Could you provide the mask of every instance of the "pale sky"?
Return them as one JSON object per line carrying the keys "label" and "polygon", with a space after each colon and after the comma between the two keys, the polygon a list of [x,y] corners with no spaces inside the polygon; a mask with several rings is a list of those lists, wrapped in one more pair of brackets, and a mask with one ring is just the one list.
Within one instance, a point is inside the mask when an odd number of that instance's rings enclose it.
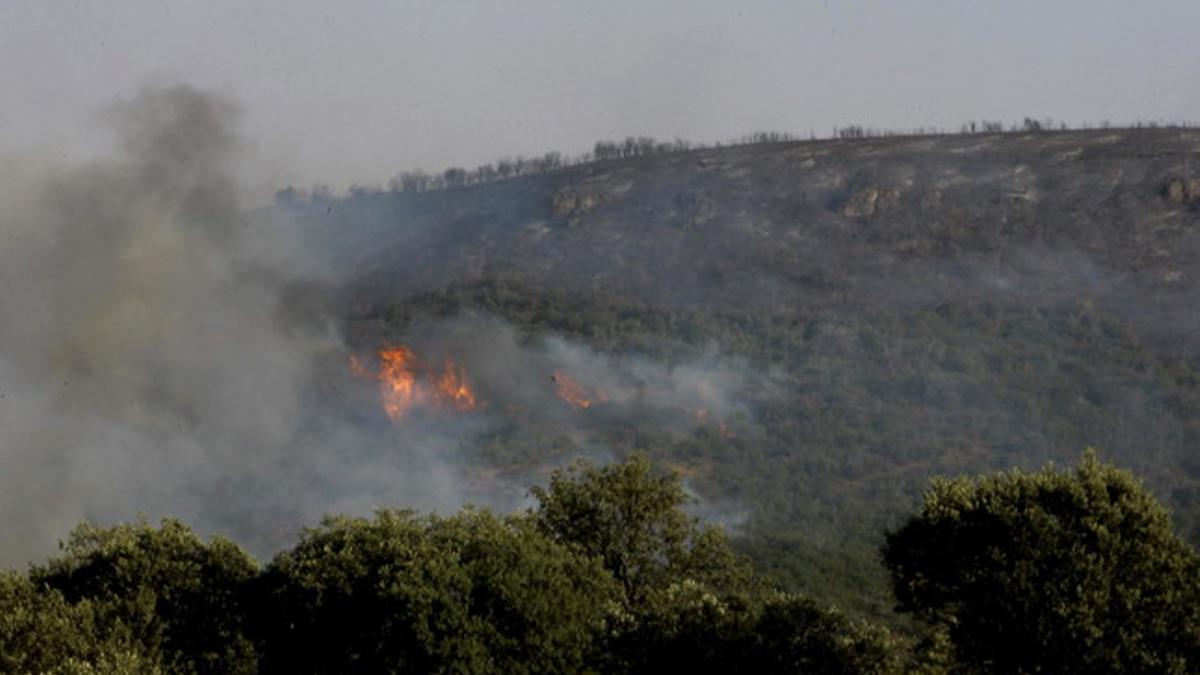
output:
{"label": "pale sky", "polygon": [[1080,122],[1145,120],[1200,121],[1200,0],[794,0],[790,2],[431,0],[427,2],[341,1],[0,0],[0,154],[52,151],[69,159],[83,158],[96,143],[92,113],[148,83],[184,82],[229,94],[241,103],[255,156],[274,184],[381,184],[402,169],[471,166],[507,155],[584,151],[597,140],[641,134],[712,142],[766,129],[827,135],[833,126],[851,123],[898,128],[933,126],[954,129],[971,117],[1016,121],[1025,116]]}

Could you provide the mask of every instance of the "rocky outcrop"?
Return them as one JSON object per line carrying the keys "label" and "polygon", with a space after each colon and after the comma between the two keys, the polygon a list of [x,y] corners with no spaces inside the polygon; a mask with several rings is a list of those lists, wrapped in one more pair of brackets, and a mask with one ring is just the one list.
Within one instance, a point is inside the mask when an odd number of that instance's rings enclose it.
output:
{"label": "rocky outcrop", "polygon": [[1178,178],[1170,181],[1165,190],[1165,195],[1168,200],[1174,203],[1195,203],[1200,202],[1200,179],[1186,179]]}
{"label": "rocky outcrop", "polygon": [[842,210],[843,214],[848,217],[862,217],[871,216],[895,207],[899,204],[900,193],[898,189],[891,187],[873,186],[858,191],[852,194],[845,204]]}
{"label": "rocky outcrop", "polygon": [[565,187],[557,191],[552,195],[551,204],[554,217],[560,219],[564,219],[570,222],[576,222],[580,216],[596,208],[608,199],[608,194],[600,190],[589,190],[572,187]]}

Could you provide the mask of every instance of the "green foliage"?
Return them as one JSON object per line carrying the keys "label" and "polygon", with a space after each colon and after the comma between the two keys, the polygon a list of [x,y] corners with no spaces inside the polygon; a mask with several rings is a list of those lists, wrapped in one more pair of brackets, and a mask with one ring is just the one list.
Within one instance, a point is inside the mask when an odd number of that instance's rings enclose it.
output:
{"label": "green foliage", "polygon": [[725,669],[738,660],[754,618],[754,608],[742,598],[722,596],[703,584],[691,579],[685,579],[658,590],[615,624],[615,630],[610,637],[603,671],[618,673],[647,673],[696,670],[704,671]]}
{"label": "green foliage", "polygon": [[895,673],[897,648],[886,630],[850,621],[833,609],[822,609],[809,598],[772,593],[750,573],[747,562],[732,550],[723,530],[701,524],[682,509],[688,500],[677,475],[659,475],[645,456],[636,455],[623,462],[597,468],[583,463],[553,473],[548,487],[531,489],[540,504],[531,514],[538,527],[550,536],[599,559],[621,585],[625,602],[613,621],[602,664],[604,672],[648,673],[685,670],[778,673],[805,672],[836,673]]}
{"label": "green foliage", "polygon": [[645,603],[651,595],[679,580],[693,580],[727,594],[748,589],[749,567],[730,548],[723,532],[712,526],[704,526],[682,510],[688,499],[677,476],[656,475],[647,457],[635,455],[627,461],[597,468],[582,462],[552,474],[548,488],[535,487],[530,490],[540,505],[531,513],[538,528],[547,535],[599,559],[622,587],[627,608]]}
{"label": "green foliage", "polygon": [[548,487],[533,489],[541,505],[532,512],[507,518],[468,508],[451,517],[419,516],[407,511],[381,510],[373,518],[329,517],[261,571],[238,547],[218,537],[205,544],[180,522],[166,519],[158,529],[143,523],[106,528],[83,524],[72,533],[62,555],[24,575],[0,574],[0,668],[5,672],[126,675],[146,673],[356,673],[361,672],[648,673],[679,669],[772,672],[892,673],[900,651],[888,631],[851,620],[804,597],[776,594],[754,578],[719,529],[704,526],[682,509],[688,500],[677,476],[657,473],[646,458],[639,456],[601,469],[581,464],[554,474]]}
{"label": "green foliage", "polygon": [[373,520],[329,517],[320,528],[308,531],[296,547],[276,557],[263,579],[263,619],[266,623],[263,672],[297,673],[380,672],[471,672],[550,673],[578,671],[589,656],[616,599],[616,588],[597,563],[543,537],[523,519],[501,519],[485,511],[467,510],[451,518],[417,517],[408,512],[380,511]]}
{"label": "green foliage", "polygon": [[935,481],[919,513],[887,537],[883,553],[901,610],[916,616],[925,628],[919,640],[846,615],[807,596],[778,592],[753,576],[720,530],[702,525],[682,509],[688,500],[677,475],[662,474],[642,455],[604,468],[581,464],[554,473],[547,486],[532,489],[539,505],[526,514],[506,518],[468,508],[449,518],[384,509],[371,518],[329,517],[261,571],[241,549],[218,537],[205,543],[179,522],[76,528],[60,556],[24,575],[0,572],[0,672],[64,675],[161,673],[556,672],[649,673],[672,671],[847,674],[1076,672],[1188,673],[1200,668],[1200,556],[1173,533],[1167,513],[1131,474],[1101,463],[1089,451],[1074,472],[1043,471]]}
{"label": "green foliage", "polygon": [[38,587],[25,576],[0,570],[0,673],[36,673],[48,675],[148,675],[161,672],[156,659],[142,651],[122,624],[104,627],[104,622],[98,620],[96,606],[88,601],[71,604],[56,590]]}
{"label": "green foliage", "polygon": [[956,672],[1018,673],[1025,672],[1183,673],[1200,671],[1200,557],[1173,533],[1168,514],[1131,474],[1100,462],[1090,450],[1074,471],[1013,472],[972,479],[936,480],[918,514],[888,537],[884,553],[901,611],[911,612],[949,636],[957,659]]}
{"label": "green foliage", "polygon": [[810,599],[792,595],[783,595],[766,602],[758,617],[743,662],[745,672],[766,673],[812,673],[876,675],[900,672],[900,650],[898,641],[884,628],[862,621],[851,621],[835,610],[821,606]]}
{"label": "green foliage", "polygon": [[257,572],[256,564],[241,548],[218,536],[205,544],[186,525],[174,520],[164,520],[158,529],[142,523],[104,528],[84,523],[73,531],[61,556],[30,572],[34,582],[52,589],[77,607],[89,607],[92,618],[102,631],[127,630],[132,640],[161,662],[171,673],[250,673],[255,671],[254,647],[244,633],[244,586]]}
{"label": "green foliage", "polygon": [[881,675],[900,672],[902,650],[899,643],[886,629],[861,621],[851,621],[836,610],[822,607],[809,598],[788,594],[772,594],[746,602],[744,598],[721,597],[696,581],[686,580],[673,584],[637,610],[639,615],[613,642],[608,652],[607,672],[651,673],[668,672],[741,672],[770,674],[811,673]]}
{"label": "green foliage", "polygon": [[735,549],[753,561],[755,572],[780,583],[786,580],[792,588],[810,589],[808,593],[820,592],[820,600],[853,615],[883,621],[890,627],[903,630],[908,628],[907,621],[891,611],[893,603],[887,573],[878,562],[878,544],[841,542],[833,545],[820,546],[800,533],[784,536],[764,531],[760,528],[736,537],[731,542]]}
{"label": "green foliage", "polygon": [[[667,434],[634,420],[594,432],[599,441],[621,453],[639,449],[657,461],[688,469],[690,485],[706,498],[731,501],[747,509],[749,518],[736,545],[789,590],[804,591],[853,613],[892,622],[887,575],[875,558],[882,529],[919,498],[931,475],[981,472],[1073,461],[1073,449],[1096,445],[1145,478],[1152,491],[1169,499],[1176,524],[1192,544],[1200,544],[1200,466],[1194,451],[1200,441],[1200,365],[1177,342],[1142,331],[1120,311],[1057,297],[1042,305],[1006,302],[1003,298],[968,297],[935,305],[829,304],[830,289],[816,290],[800,304],[779,306],[669,305],[602,289],[584,294],[489,278],[382,303],[351,322],[351,333],[364,343],[400,335],[416,320],[473,311],[504,318],[528,336],[556,335],[611,353],[637,353],[669,364],[702,358],[713,351],[742,359],[765,375],[744,390],[729,393],[753,410],[746,420],[730,420],[731,435],[700,427],[688,436]],[[485,448],[466,448],[467,460],[500,468],[534,469],[573,452],[567,431],[522,420],[488,438]]]}

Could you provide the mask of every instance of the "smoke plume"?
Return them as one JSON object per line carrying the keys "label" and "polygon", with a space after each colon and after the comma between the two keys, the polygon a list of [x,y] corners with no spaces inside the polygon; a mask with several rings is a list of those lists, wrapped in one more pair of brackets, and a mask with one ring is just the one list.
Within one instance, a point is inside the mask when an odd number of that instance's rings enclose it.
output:
{"label": "smoke plume", "polygon": [[503,507],[520,503],[524,489],[501,485],[473,491],[456,461],[458,447],[494,430],[514,408],[573,429],[572,411],[554,395],[553,375],[561,369],[606,398],[608,415],[654,414],[684,427],[695,424],[680,410],[727,417],[738,409],[724,394],[738,385],[737,371],[703,363],[668,368],[631,359],[615,360],[558,340],[529,343],[501,323],[477,316],[415,326],[405,338],[437,360],[447,355],[461,361],[487,404],[478,412],[452,421],[433,415],[395,426],[374,409],[373,383],[355,381],[346,366],[350,354],[319,298],[333,277],[311,248],[290,238],[288,226],[243,209],[237,178],[247,152],[237,130],[238,108],[225,98],[182,86],[147,89],[107,111],[102,118],[117,140],[116,155],[82,166],[35,166],[28,161],[0,163],[0,323],[0,533],[0,564],[44,557],[75,523],[178,516],[204,530],[227,533],[261,554],[293,540],[296,530],[327,512],[361,512],[384,504],[451,509],[467,499]]}

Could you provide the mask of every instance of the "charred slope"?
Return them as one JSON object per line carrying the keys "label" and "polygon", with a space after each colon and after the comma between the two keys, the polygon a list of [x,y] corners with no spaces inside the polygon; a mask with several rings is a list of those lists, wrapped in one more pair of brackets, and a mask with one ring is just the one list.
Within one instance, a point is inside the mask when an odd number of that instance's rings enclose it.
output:
{"label": "charred slope", "polygon": [[1036,282],[1035,291],[1095,292],[1136,282],[1162,292],[1188,285],[1196,256],[1200,169],[1192,180],[1189,161],[1200,145],[1200,131],[1141,130],[813,142],[746,146],[604,162],[479,186],[416,194],[371,193],[314,207],[315,225],[331,236],[342,261],[362,271],[364,284],[389,299],[399,292],[457,281],[502,278],[536,288],[602,290],[663,304],[783,309],[854,302],[921,304],[971,293],[1017,292]]}
{"label": "charred slope", "polygon": [[[637,353],[669,363],[713,349],[742,359],[771,385],[739,392],[751,411],[729,434],[702,427],[685,436],[657,433],[652,423],[605,426],[599,440],[618,451],[641,446],[688,472],[701,492],[747,509],[752,545],[763,561],[802,583],[822,574],[813,549],[865,551],[880,529],[922,489],[930,475],[1072,462],[1088,444],[1141,474],[1174,507],[1181,526],[1196,540],[1200,516],[1200,204],[1200,132],[1172,130],[1104,131],[829,141],[746,146],[589,164],[549,174],[421,194],[360,193],[352,198],[295,205],[302,225],[342,268],[356,270],[345,301],[349,335],[363,345],[397,338],[416,319],[470,310],[503,317],[527,334],[563,336],[611,353]],[[517,430],[489,441],[476,456],[491,463],[536,465],[540,439],[570,439],[564,430]]]}

